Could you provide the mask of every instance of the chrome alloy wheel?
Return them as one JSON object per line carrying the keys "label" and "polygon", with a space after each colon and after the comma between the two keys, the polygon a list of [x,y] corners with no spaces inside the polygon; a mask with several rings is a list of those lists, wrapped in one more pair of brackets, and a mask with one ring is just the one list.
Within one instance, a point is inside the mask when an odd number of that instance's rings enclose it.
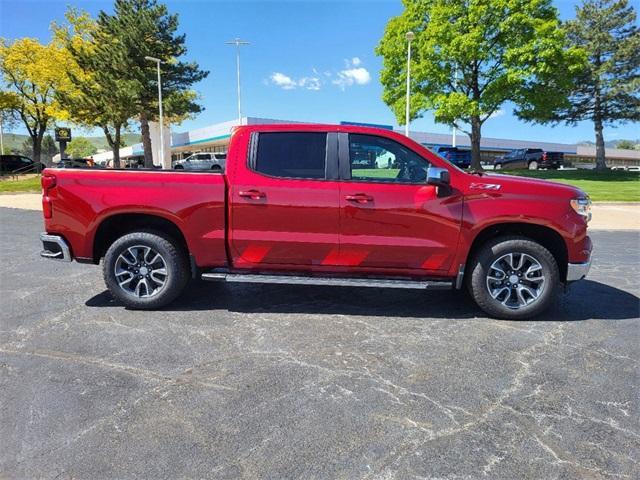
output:
{"label": "chrome alloy wheel", "polygon": [[541,295],[545,286],[545,279],[542,266],[539,261],[530,255],[522,253],[510,253],[500,257],[491,264],[486,279],[487,288],[492,298],[514,311],[534,303]]}
{"label": "chrome alloy wheel", "polygon": [[127,294],[140,298],[146,298],[151,297],[159,293],[164,287],[167,281],[168,275],[165,260],[160,253],[148,246],[140,245],[135,245],[128,248],[119,255],[115,263],[115,276],[119,286]]}

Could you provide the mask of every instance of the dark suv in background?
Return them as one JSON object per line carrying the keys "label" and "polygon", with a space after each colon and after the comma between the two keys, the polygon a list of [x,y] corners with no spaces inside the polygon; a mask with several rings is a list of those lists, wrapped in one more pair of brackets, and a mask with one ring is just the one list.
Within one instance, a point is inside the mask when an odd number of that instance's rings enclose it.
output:
{"label": "dark suv in background", "polygon": [[4,174],[19,173],[39,173],[44,167],[40,162],[35,162],[29,158],[21,155],[0,155],[0,173]]}
{"label": "dark suv in background", "polygon": [[537,148],[527,148],[523,149],[518,149],[496,159],[494,165],[496,170],[503,169],[528,169],[533,170],[545,168],[557,169],[561,167],[563,162],[564,157],[562,152],[547,152]]}

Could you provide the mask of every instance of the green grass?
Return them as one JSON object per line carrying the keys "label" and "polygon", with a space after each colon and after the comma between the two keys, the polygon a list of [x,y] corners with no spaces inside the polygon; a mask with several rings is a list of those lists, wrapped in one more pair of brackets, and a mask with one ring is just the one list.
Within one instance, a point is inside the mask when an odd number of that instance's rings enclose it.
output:
{"label": "green grass", "polygon": [[599,172],[588,170],[572,170],[568,171],[556,170],[538,170],[534,171],[526,170],[509,170],[504,173],[559,182],[575,186],[583,190],[590,195],[592,201],[607,201],[640,202],[640,174],[634,172],[616,171],[609,171]]}
{"label": "green grass", "polygon": [[0,181],[0,193],[10,193],[33,192],[38,192],[41,190],[40,177],[38,176],[34,176],[28,178],[17,180],[6,179]]}
{"label": "green grass", "polygon": [[[597,172],[590,170],[571,170],[567,171],[545,170],[508,170],[500,173],[543,179],[573,185],[587,192],[593,201],[609,201],[640,202],[640,175],[634,172],[614,171]],[[354,177],[374,179],[378,178],[392,179],[397,176],[398,169],[356,169],[351,172]]]}
{"label": "green grass", "polygon": [[352,178],[356,179],[359,178],[363,178],[367,179],[378,178],[395,179],[399,173],[399,169],[393,169],[382,168],[378,169],[352,169]]}

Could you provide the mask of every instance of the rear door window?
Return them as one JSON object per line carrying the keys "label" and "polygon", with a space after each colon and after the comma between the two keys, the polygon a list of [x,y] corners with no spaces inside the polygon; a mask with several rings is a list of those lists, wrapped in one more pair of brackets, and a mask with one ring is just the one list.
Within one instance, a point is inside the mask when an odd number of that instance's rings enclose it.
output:
{"label": "rear door window", "polygon": [[270,176],[288,178],[313,179],[324,179],[326,168],[326,152],[327,134],[314,132],[261,132],[258,136],[257,151],[255,157],[254,169],[258,172]]}

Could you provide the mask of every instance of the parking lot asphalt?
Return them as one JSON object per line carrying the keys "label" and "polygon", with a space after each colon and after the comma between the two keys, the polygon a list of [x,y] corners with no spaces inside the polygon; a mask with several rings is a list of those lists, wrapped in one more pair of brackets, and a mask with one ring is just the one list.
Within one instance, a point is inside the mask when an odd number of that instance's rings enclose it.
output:
{"label": "parking lot asphalt", "polygon": [[532,321],[501,321],[488,319],[461,293],[297,286],[194,284],[173,306],[158,312],[129,311],[113,301],[103,285],[100,267],[51,262],[39,258],[40,213],[0,208],[1,269],[0,300],[0,478],[103,479],[209,478],[476,479],[640,478],[640,232],[593,232],[596,259],[589,279],[576,284],[547,315]]}

